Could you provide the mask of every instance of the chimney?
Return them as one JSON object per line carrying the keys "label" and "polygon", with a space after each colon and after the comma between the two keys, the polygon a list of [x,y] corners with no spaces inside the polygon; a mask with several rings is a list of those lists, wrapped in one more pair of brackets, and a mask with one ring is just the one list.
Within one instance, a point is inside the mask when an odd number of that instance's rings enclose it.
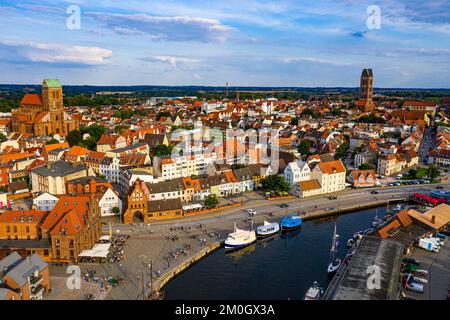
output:
{"label": "chimney", "polygon": [[434,215],[432,215],[431,219],[431,223],[434,224],[435,224],[435,222],[436,216]]}
{"label": "chimney", "polygon": [[51,162],[47,162],[46,167],[48,168],[46,169],[51,169]]}

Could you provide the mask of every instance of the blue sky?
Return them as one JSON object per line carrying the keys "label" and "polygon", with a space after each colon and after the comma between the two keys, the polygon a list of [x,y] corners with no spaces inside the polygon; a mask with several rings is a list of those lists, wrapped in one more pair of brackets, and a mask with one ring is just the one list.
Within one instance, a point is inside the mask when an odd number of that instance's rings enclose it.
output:
{"label": "blue sky", "polygon": [[[265,0],[185,1],[89,0],[26,0],[22,1],[0,0],[0,83],[40,83],[43,78],[58,78],[65,84],[117,85],[224,85],[228,81],[231,86],[358,86],[361,68],[373,67],[376,87],[401,87],[450,88],[450,0],[383,0],[379,1],[351,0],[289,0],[269,1]],[[67,29],[67,7],[75,4],[81,9],[80,29]],[[381,10],[381,29],[369,29],[367,23],[369,16],[366,8],[376,4]]]}

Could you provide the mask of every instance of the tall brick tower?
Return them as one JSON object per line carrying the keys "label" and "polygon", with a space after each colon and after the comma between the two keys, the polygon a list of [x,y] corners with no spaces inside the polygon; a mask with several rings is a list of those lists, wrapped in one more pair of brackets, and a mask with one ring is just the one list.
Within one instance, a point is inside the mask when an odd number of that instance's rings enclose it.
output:
{"label": "tall brick tower", "polygon": [[49,111],[52,127],[51,132],[54,134],[60,134],[67,135],[64,131],[63,124],[64,120],[63,101],[62,87],[59,80],[51,79],[44,79],[42,86],[42,94],[43,106],[45,111]]}
{"label": "tall brick tower", "polygon": [[372,99],[373,97],[373,74],[372,69],[363,69],[361,76],[360,85],[360,98],[356,105],[359,107],[364,107],[364,112],[373,112],[374,108],[374,104]]}

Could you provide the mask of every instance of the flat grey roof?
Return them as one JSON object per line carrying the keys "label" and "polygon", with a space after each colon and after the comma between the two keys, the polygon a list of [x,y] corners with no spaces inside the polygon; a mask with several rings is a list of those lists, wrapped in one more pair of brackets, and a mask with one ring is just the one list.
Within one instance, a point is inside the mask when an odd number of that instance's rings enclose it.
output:
{"label": "flat grey roof", "polygon": [[[401,260],[403,253],[403,245],[398,241],[371,236],[364,237],[348,267],[343,272],[341,275],[337,274],[327,290],[326,295],[328,300],[394,300],[398,298],[399,279]],[[380,289],[369,289],[367,283],[368,279],[371,274],[367,272],[368,267],[373,265],[379,267],[380,273]]]}
{"label": "flat grey roof", "polygon": [[36,168],[31,171],[34,172],[42,176],[51,176],[53,177],[64,176],[77,172],[81,171],[86,170],[86,166],[79,164],[74,166],[72,163],[66,161],[60,160],[50,163],[50,168],[47,168],[47,164]]}
{"label": "flat grey roof", "polygon": [[11,240],[6,239],[2,239],[1,241],[0,239],[0,249],[19,249],[34,248],[36,249],[41,248],[46,249],[46,248],[50,249],[51,248],[51,244],[49,240],[48,239],[32,240],[26,240],[20,239],[16,240],[10,239]]}

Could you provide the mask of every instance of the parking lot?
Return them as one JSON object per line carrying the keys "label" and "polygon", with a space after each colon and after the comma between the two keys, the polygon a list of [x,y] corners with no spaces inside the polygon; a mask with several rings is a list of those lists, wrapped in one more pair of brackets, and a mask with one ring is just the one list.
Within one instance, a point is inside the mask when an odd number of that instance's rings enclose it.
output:
{"label": "parking lot", "polygon": [[428,271],[427,277],[420,276],[427,279],[428,283],[424,285],[424,291],[422,294],[405,289],[405,292],[409,298],[419,300],[447,300],[447,293],[450,288],[450,242],[447,236],[444,246],[440,249],[438,253],[430,252],[420,248],[414,248],[411,257],[419,261],[420,262],[419,269],[424,269]]}

